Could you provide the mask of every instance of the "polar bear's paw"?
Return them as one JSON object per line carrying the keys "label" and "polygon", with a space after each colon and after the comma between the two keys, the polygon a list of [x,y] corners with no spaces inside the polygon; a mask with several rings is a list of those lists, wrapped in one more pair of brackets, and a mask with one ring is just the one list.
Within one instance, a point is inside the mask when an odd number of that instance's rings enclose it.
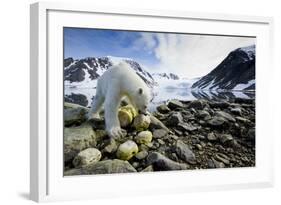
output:
{"label": "polar bear's paw", "polygon": [[123,133],[120,127],[116,126],[117,127],[113,127],[109,129],[108,130],[107,132],[110,137],[113,138],[117,139],[118,138],[123,137]]}

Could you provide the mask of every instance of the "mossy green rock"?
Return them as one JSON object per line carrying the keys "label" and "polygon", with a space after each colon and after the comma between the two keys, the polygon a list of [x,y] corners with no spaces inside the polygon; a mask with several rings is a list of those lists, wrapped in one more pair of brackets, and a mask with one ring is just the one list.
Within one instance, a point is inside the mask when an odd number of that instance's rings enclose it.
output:
{"label": "mossy green rock", "polygon": [[70,103],[64,103],[64,124],[65,126],[69,126],[75,124],[80,124],[87,120],[87,114],[89,110],[88,108],[78,105]]}
{"label": "mossy green rock", "polygon": [[139,144],[147,144],[151,142],[152,140],[152,136],[153,136],[151,132],[149,131],[142,131],[135,137],[135,141]]}
{"label": "mossy green rock", "polygon": [[64,157],[65,161],[67,161],[71,160],[81,151],[87,148],[94,147],[96,146],[97,142],[96,135],[92,127],[92,126],[87,123],[85,123],[77,127],[74,127],[64,128]]}
{"label": "mossy green rock", "polygon": [[131,140],[129,140],[123,143],[118,147],[116,155],[118,156],[116,157],[122,160],[127,160],[131,159],[134,155],[138,153],[138,148],[137,144],[133,141]]}
{"label": "mossy green rock", "polygon": [[137,113],[134,107],[130,105],[125,105],[127,106],[124,106],[119,109],[118,116],[120,122],[120,126],[122,127],[126,127],[132,123],[134,118],[135,116],[136,118]]}
{"label": "mossy green rock", "polygon": [[148,129],[148,128],[150,124],[151,120],[149,115],[145,115],[141,114],[137,116],[134,119],[133,125],[137,131],[142,131]]}

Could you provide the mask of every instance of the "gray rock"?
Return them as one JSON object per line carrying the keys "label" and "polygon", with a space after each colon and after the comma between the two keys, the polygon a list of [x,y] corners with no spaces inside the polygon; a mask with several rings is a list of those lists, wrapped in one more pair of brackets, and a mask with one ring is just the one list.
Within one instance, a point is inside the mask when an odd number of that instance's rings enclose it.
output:
{"label": "gray rock", "polygon": [[223,163],[228,165],[229,164],[230,164],[229,160],[225,158],[228,157],[220,153],[219,153],[215,155],[215,159],[221,162],[223,162]]}
{"label": "gray rock", "polygon": [[217,140],[217,136],[212,132],[210,133],[208,133],[207,138],[209,141],[216,141]]}
{"label": "gray rock", "polygon": [[161,145],[165,145],[165,142],[161,139],[157,139],[157,142]]}
{"label": "gray rock", "polygon": [[191,164],[196,164],[196,160],[195,155],[191,150],[188,145],[187,145],[183,142],[180,140],[179,139],[176,143],[175,149],[177,154],[179,157],[180,158],[185,161]]}
{"label": "gray rock", "polygon": [[96,163],[86,166],[82,167],[78,169],[72,169],[64,172],[65,177],[66,176],[79,175],[83,175],[102,174],[120,173],[137,172],[135,169],[129,162],[121,160],[115,159],[113,160],[108,160],[100,161]]}
{"label": "gray rock", "polygon": [[175,100],[170,100],[168,104],[168,108],[170,108],[172,110],[179,108],[183,108],[184,107],[183,103],[182,103],[178,100],[173,99]]}
{"label": "gray rock", "polygon": [[221,117],[225,119],[230,122],[235,122],[236,121],[234,117],[233,118],[231,114],[230,116],[230,114],[223,111],[218,111],[214,113],[216,114],[215,115],[219,117]]}
{"label": "gray rock", "polygon": [[202,146],[200,144],[196,144],[195,146],[198,150],[202,150]]}
{"label": "gray rock", "polygon": [[73,161],[73,165],[76,167],[79,167],[92,164],[98,162],[101,158],[101,153],[98,149],[94,148],[88,148],[80,152],[79,153],[74,159]]}
{"label": "gray rock", "polygon": [[236,108],[231,108],[230,110],[233,114],[241,116],[242,115],[242,111],[241,108],[235,107]]}
{"label": "gray rock", "polygon": [[204,107],[206,103],[205,101],[201,100],[193,100],[195,101],[191,101],[188,107],[189,108],[193,108],[198,110],[202,110]]}
{"label": "gray rock", "polygon": [[213,102],[209,103],[210,107],[213,108],[217,108],[224,109],[229,107],[231,105],[227,102],[220,101],[222,102]]}
{"label": "gray rock", "polygon": [[148,166],[144,169],[140,172],[153,172],[154,170],[153,171],[153,167],[154,166],[150,165]]}
{"label": "gray rock", "polygon": [[233,140],[233,138],[231,134],[223,134],[219,136],[219,139],[222,144],[224,144],[228,142]]}
{"label": "gray rock", "polygon": [[208,168],[215,168],[215,166],[214,162],[210,159],[209,160],[208,158],[207,163]]}
{"label": "gray rock", "polygon": [[182,164],[174,161],[157,152],[153,152],[149,154],[147,158],[147,161],[149,165],[153,165],[153,169],[157,171],[177,170],[185,170],[189,168],[190,167],[186,164]]}
{"label": "gray rock", "polygon": [[78,105],[70,103],[64,103],[64,124],[65,126],[69,126],[75,124],[80,124],[86,121],[87,119],[87,114],[89,110],[88,108]]}
{"label": "gray rock", "polygon": [[198,129],[198,128],[188,123],[179,123],[177,126],[177,128],[183,130],[184,131],[188,131],[192,132]]}
{"label": "gray rock", "polygon": [[150,119],[151,121],[149,127],[149,129],[163,129],[167,132],[170,132],[169,128],[166,127],[162,122],[152,115],[150,115]]}
{"label": "gray rock", "polygon": [[95,133],[91,126],[87,123],[85,123],[77,127],[74,127],[64,128],[64,161],[68,161],[73,159],[79,152],[87,148],[94,147],[96,146],[97,141]]}
{"label": "gray rock", "polygon": [[200,119],[204,119],[205,121],[211,119],[211,116],[208,111],[204,110],[199,110],[197,114],[197,115]]}
{"label": "gray rock", "polygon": [[179,124],[177,123],[181,123],[183,122],[183,118],[180,112],[175,112],[171,114],[168,118],[166,124],[170,126],[175,126]]}
{"label": "gray rock", "polygon": [[135,155],[135,159],[136,158],[139,160],[145,159],[148,155],[148,152],[146,151],[142,151],[138,153]]}
{"label": "gray rock", "polygon": [[248,130],[247,136],[250,141],[255,141],[255,128],[252,128]]}
{"label": "gray rock", "polygon": [[166,114],[170,112],[171,111],[169,107],[167,105],[163,104],[161,105],[156,108],[158,112],[163,113],[161,114]]}
{"label": "gray rock", "polygon": [[170,139],[171,138],[174,140],[178,140],[179,137],[175,135],[170,135]]}
{"label": "gray rock", "polygon": [[214,127],[219,127],[225,124],[223,123],[226,123],[226,119],[222,117],[214,116],[216,117],[214,117],[208,121],[208,124]]}
{"label": "gray rock", "polygon": [[236,120],[243,123],[247,123],[251,122],[251,121],[245,118],[239,116],[235,118]]}
{"label": "gray rock", "polygon": [[218,161],[214,159],[212,159],[216,168],[225,168],[225,167],[224,163]]}
{"label": "gray rock", "polygon": [[168,133],[165,129],[155,129],[153,132],[153,138],[158,139],[156,138],[161,138],[165,137]]}

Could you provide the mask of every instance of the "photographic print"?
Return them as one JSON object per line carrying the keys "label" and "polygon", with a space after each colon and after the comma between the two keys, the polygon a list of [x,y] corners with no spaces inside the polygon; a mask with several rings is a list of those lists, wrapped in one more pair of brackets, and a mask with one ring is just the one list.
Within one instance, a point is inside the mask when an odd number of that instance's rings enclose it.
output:
{"label": "photographic print", "polygon": [[63,69],[64,73],[64,132],[63,136],[64,144],[64,176],[163,171],[250,167],[255,167],[255,83],[256,37],[246,36],[236,36],[138,31],[64,27],[63,31],[64,49]]}

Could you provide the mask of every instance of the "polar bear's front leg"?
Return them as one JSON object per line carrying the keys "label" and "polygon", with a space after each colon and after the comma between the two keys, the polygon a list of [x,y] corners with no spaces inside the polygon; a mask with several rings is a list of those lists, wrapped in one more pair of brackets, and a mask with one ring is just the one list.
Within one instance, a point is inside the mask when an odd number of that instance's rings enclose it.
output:
{"label": "polar bear's front leg", "polygon": [[88,119],[99,119],[100,117],[99,113],[101,108],[104,101],[104,97],[102,95],[98,94],[94,97],[94,98],[91,105],[91,108],[88,115]]}
{"label": "polar bear's front leg", "polygon": [[108,92],[108,95],[106,96],[105,105],[105,116],[106,130],[109,136],[113,138],[118,138],[123,135],[122,134],[122,133],[119,120],[118,117],[118,110],[121,98],[119,94],[119,92]]}

